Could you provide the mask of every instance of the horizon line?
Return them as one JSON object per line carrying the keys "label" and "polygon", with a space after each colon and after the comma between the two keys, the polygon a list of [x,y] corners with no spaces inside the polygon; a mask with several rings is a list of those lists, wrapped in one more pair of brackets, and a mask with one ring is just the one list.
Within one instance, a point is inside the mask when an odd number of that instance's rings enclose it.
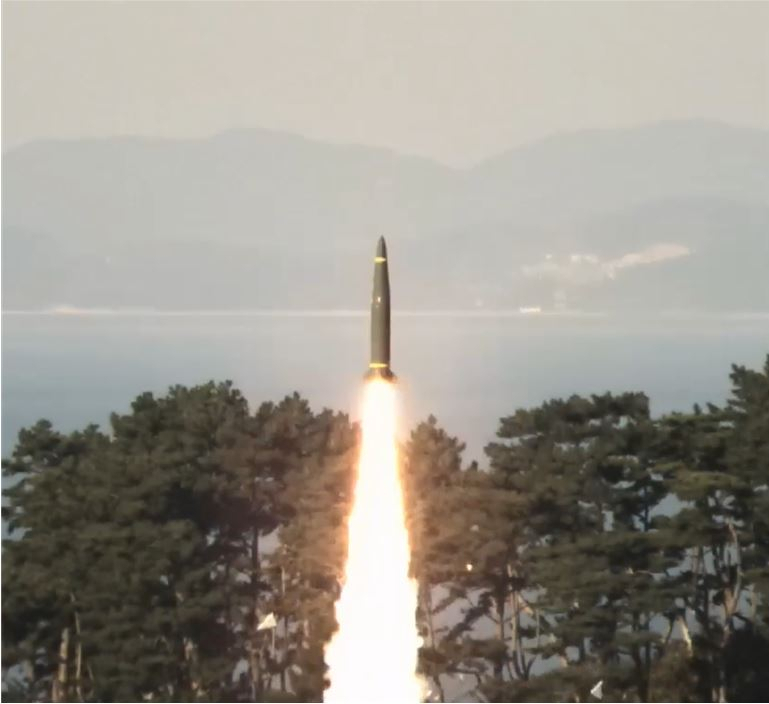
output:
{"label": "horizon line", "polygon": [[[363,318],[370,316],[369,309],[326,308],[322,309],[194,309],[111,308],[83,308],[63,306],[49,309],[2,309],[2,316],[18,317],[93,318],[128,317],[228,317]],[[392,309],[393,317],[405,317],[523,318],[527,319],[546,318],[569,318],[602,319],[619,317],[630,319],[654,317],[660,319],[698,318],[744,320],[769,320],[769,311],[710,311],[673,309],[665,311],[600,311],[523,308],[479,309]]]}

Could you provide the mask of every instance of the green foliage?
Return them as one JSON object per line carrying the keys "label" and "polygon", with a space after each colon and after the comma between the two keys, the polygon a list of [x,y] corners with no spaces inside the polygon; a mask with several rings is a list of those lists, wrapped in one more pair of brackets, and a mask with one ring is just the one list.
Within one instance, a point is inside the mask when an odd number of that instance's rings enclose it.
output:
{"label": "green foliage", "polygon": [[[419,662],[435,700],[476,699],[491,701],[590,701],[600,680],[604,699],[618,701],[762,701],[769,695],[769,357],[762,371],[732,368],[733,393],[727,404],[654,419],[642,392],[554,400],[501,419],[496,441],[487,446],[488,470],[463,460],[464,444],[444,431],[433,416],[417,426],[402,449],[402,472],[412,550],[412,571],[419,584],[418,623],[423,639]],[[323,648],[336,627],[333,609],[342,576],[359,433],[345,415],[326,410],[316,413],[297,393],[253,411],[230,382],[193,387],[172,387],[165,396],[140,395],[126,415],[113,415],[109,434],[92,426],[70,434],[59,433],[46,420],[22,431],[9,459],[4,462],[3,627],[4,698],[19,701],[320,701],[325,684]],[[258,628],[271,613],[277,626]]]}
{"label": "green foliage", "polygon": [[[276,588],[259,545],[297,514],[291,491],[301,476],[344,474],[350,463],[340,465],[337,456],[349,449],[353,432],[346,418],[326,411],[316,416],[296,394],[277,404],[264,404],[251,416],[244,398],[230,384],[207,384],[192,388],[174,387],[161,399],[145,393],[133,401],[131,414],[113,417],[110,437],[92,428],[65,437],[44,421],[21,433],[11,458],[3,468],[11,486],[6,492],[9,539],[4,541],[3,568],[6,578],[3,591],[4,665],[23,669],[22,682],[35,698],[57,700],[211,700],[275,698],[268,690],[279,672],[272,632],[256,630],[261,617],[268,613]],[[308,552],[310,536],[303,536],[292,548]],[[238,668],[246,677],[232,678]]]}
{"label": "green foliage", "polygon": [[767,570],[767,488],[769,484],[769,365],[762,373],[734,368],[734,394],[728,406],[652,420],[644,393],[558,399],[501,419],[497,441],[488,446],[489,472],[461,470],[461,445],[429,420],[412,434],[407,467],[419,477],[410,478],[415,569],[420,577],[421,593],[433,603],[429,645],[422,650],[422,667],[443,695],[451,687],[445,676],[474,677],[474,695],[493,701],[586,701],[598,680],[607,699],[699,701],[763,696],[763,671],[755,661],[734,657],[744,639],[753,637],[756,653],[766,646]]}

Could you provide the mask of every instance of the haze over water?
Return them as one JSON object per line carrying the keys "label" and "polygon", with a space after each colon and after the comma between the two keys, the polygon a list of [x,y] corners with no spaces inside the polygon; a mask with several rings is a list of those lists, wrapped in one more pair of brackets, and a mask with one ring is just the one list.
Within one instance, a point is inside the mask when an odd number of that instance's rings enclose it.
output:
{"label": "haze over water", "polygon": [[[447,430],[468,443],[466,458],[483,460],[482,447],[494,437],[500,417],[551,398],[568,395],[639,390],[650,395],[653,414],[689,409],[694,402],[722,403],[728,395],[730,363],[760,366],[769,350],[769,316],[594,317],[437,314],[407,315],[395,313],[393,323],[393,367],[400,380],[403,415],[399,435],[404,440],[415,423],[433,413]],[[208,380],[232,380],[252,406],[298,391],[318,410],[325,405],[357,416],[368,347],[368,316],[362,313],[182,315],[3,315],[2,424],[2,454],[7,457],[19,429],[45,416],[60,430],[74,430],[92,422],[107,427],[110,411],[127,412],[134,397],[145,390],[161,394],[172,384],[194,385]]]}

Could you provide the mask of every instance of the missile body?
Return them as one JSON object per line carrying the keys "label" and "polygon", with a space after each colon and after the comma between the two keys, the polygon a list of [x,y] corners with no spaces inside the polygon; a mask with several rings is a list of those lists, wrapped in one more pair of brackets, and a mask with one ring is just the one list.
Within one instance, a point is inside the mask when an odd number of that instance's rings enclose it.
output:
{"label": "missile body", "polygon": [[396,378],[390,368],[390,294],[387,250],[384,238],[380,237],[377,246],[374,262],[374,276],[372,296],[370,325],[371,345],[369,368],[366,378],[380,378],[392,381]]}

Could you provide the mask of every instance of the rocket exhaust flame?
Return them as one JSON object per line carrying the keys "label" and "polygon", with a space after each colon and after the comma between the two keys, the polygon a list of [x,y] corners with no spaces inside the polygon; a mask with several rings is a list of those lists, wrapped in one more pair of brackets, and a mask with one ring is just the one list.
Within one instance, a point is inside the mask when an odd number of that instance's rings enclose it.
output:
{"label": "rocket exhaust flame", "polygon": [[374,701],[408,703],[420,702],[422,698],[422,682],[416,674],[418,648],[421,644],[416,627],[417,585],[408,575],[410,554],[397,459],[395,432],[396,386],[383,379],[373,379],[366,384],[362,426],[363,436],[354,501],[348,527],[349,538],[345,582],[335,610],[339,629],[326,648],[325,657],[329,670],[330,686],[324,697],[325,702],[345,702]]}
{"label": "rocket exhaust flame", "polygon": [[343,589],[335,607],[339,629],[326,647],[325,656],[330,682],[323,701],[339,703],[374,701],[416,704],[422,700],[423,684],[416,673],[418,652],[421,642],[416,628],[417,584],[409,578],[410,553],[396,447],[396,389],[390,365],[390,297],[387,252],[384,239],[380,238],[376,249],[371,311],[371,353],[365,393],[362,423],[362,443],[352,509],[348,525],[348,550]]}

